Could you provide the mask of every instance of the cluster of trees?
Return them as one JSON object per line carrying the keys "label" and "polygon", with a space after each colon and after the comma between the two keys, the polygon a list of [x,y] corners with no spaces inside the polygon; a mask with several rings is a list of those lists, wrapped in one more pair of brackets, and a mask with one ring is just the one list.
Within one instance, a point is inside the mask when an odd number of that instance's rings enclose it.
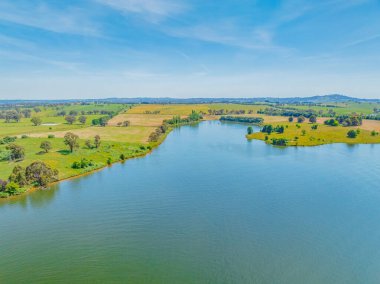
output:
{"label": "cluster of trees", "polygon": [[163,124],[155,129],[155,131],[151,133],[148,139],[149,142],[157,142],[162,135],[166,133],[167,129],[167,128],[166,124]]}
{"label": "cluster of trees", "polygon": [[[16,109],[11,109],[5,110],[0,112],[0,119],[4,119],[6,123],[15,122],[19,122],[23,116],[25,118],[30,118],[32,114],[32,110],[27,108],[28,109],[21,109],[18,107],[14,108]],[[36,112],[40,112],[41,111],[39,108],[35,108],[34,111]]]}
{"label": "cluster of trees", "polygon": [[88,149],[99,148],[101,143],[101,139],[99,135],[97,135],[94,137],[94,141],[92,144],[91,140],[87,140],[86,139],[85,144]]}
{"label": "cluster of trees", "polygon": [[50,183],[58,180],[58,170],[51,167],[43,162],[39,161],[35,161],[25,168],[19,165],[15,166],[12,172],[7,181],[0,180],[0,193],[2,193],[0,196],[4,196],[18,194],[23,187],[30,185],[42,187],[46,186]]}
{"label": "cluster of trees", "polygon": [[341,115],[343,116],[339,116],[336,118],[338,122],[344,126],[358,126],[362,125],[362,119],[360,116],[356,115]]}
{"label": "cluster of trees", "polygon": [[115,112],[107,110],[91,110],[87,111],[81,110],[83,111],[72,110],[68,112],[65,111],[65,110],[61,110],[56,113],[56,116],[64,116],[68,115],[73,116],[83,115],[81,116],[88,115],[94,115],[99,114],[106,115],[110,115],[114,116],[115,114]]}
{"label": "cluster of trees", "polygon": [[245,123],[260,124],[264,122],[263,118],[259,117],[245,117],[227,116],[223,116],[219,119],[222,121],[227,121],[234,122]]}
{"label": "cluster of trees", "polygon": [[257,113],[262,114],[273,116],[283,116],[294,117],[298,117],[302,116],[308,118],[313,115],[317,115],[318,113],[314,110],[310,109],[306,110],[301,110],[294,108],[277,108],[271,107],[269,108],[262,109],[258,111],[257,112]]}
{"label": "cluster of trees", "polygon": [[271,125],[264,125],[262,129],[261,128],[261,132],[265,133],[270,134],[273,132],[282,133],[284,133],[285,127],[282,125],[278,125],[274,127]]}
{"label": "cluster of trees", "polygon": [[341,125],[346,127],[349,126],[360,126],[362,123],[362,119],[360,116],[354,115],[341,115],[343,116],[339,116],[335,119],[329,119],[324,122],[325,125],[334,126],[339,126],[341,123]]}
{"label": "cluster of trees", "polygon": [[365,119],[374,120],[380,120],[380,115],[376,114],[372,114],[368,115],[364,117]]}
{"label": "cluster of trees", "polygon": [[242,109],[236,110],[219,109],[219,110],[208,109],[208,114],[211,115],[227,115],[236,114],[234,115],[247,114],[245,113],[251,114],[255,112],[253,110],[249,110],[247,111]]}
{"label": "cluster of trees", "polygon": [[95,126],[100,126],[105,127],[110,119],[113,117],[111,116],[102,116],[104,117],[97,118],[92,120],[92,125]]}
{"label": "cluster of trees", "polygon": [[173,117],[174,118],[166,120],[165,119],[164,124],[168,125],[172,125],[177,126],[183,124],[187,124],[197,122],[199,121],[203,118],[202,114],[193,110],[190,115],[186,118],[182,118],[179,116],[178,115]]}
{"label": "cluster of trees", "polygon": [[273,138],[272,140],[271,138],[272,144],[272,145],[281,146],[286,146],[288,141],[286,139],[282,138]]}

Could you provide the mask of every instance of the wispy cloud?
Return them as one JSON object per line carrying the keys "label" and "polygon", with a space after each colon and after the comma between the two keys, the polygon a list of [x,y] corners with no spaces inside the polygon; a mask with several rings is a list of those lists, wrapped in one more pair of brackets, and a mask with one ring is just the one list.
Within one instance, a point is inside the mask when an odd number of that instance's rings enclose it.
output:
{"label": "wispy cloud", "polygon": [[63,9],[52,8],[45,3],[38,3],[24,2],[24,5],[16,4],[7,0],[2,0],[0,3],[0,21],[9,22],[20,25],[22,25],[45,30],[58,33],[63,33],[85,35],[92,35],[90,36],[98,35],[98,30],[94,22],[88,19],[88,15],[85,10],[77,7],[67,7]]}
{"label": "wispy cloud", "polygon": [[156,20],[164,18],[169,17],[175,14],[178,14],[186,10],[187,6],[180,1],[176,0],[94,0],[99,3],[110,7],[116,10],[120,11],[124,13],[133,13],[142,15],[152,19]]}

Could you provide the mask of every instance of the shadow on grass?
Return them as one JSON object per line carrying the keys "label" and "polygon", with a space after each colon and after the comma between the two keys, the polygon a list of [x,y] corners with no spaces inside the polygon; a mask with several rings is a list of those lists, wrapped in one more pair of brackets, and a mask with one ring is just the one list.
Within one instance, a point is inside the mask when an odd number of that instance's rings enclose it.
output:
{"label": "shadow on grass", "polygon": [[60,150],[56,152],[60,153],[62,155],[68,155],[72,153],[68,150]]}
{"label": "shadow on grass", "polygon": [[44,151],[39,151],[41,152],[37,152],[36,155],[43,155],[48,153]]}

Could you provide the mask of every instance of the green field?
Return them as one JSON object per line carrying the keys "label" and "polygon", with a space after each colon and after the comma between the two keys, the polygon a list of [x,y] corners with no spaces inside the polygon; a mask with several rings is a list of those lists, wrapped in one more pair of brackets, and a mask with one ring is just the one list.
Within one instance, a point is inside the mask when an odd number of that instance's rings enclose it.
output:
{"label": "green field", "polygon": [[[309,123],[286,122],[278,124],[286,127],[284,133],[271,133],[269,136],[267,133],[259,132],[247,135],[247,139],[256,139],[265,141],[268,143],[272,143],[273,138],[277,139],[282,138],[287,140],[287,146],[313,146],[325,144],[337,143],[360,144],[369,144],[380,143],[380,135],[373,136],[369,130],[365,130],[358,127],[328,126],[322,124],[318,124],[318,127],[315,131],[311,128],[313,124]],[[360,132],[356,138],[347,138],[347,132],[352,129],[356,130],[360,128]],[[273,124],[271,125],[276,126],[277,124]]]}

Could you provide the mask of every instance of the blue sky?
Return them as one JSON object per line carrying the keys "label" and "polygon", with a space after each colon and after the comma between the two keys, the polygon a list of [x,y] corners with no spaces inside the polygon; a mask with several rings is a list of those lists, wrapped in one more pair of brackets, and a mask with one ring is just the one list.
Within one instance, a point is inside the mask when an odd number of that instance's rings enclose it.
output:
{"label": "blue sky", "polygon": [[191,0],[0,0],[0,99],[36,99],[128,97],[273,97],[306,96],[340,93],[357,97],[380,98],[380,2],[376,0],[332,0],[310,1],[290,0],[286,1],[230,0],[209,1]]}

